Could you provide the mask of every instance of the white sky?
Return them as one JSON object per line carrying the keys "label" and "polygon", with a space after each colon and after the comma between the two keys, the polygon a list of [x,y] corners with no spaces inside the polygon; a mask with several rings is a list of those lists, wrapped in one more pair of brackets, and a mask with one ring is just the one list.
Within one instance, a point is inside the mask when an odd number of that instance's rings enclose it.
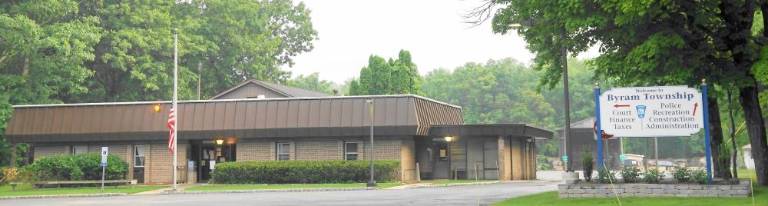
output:
{"label": "white sky", "polygon": [[303,0],[311,12],[313,27],[317,30],[319,39],[314,41],[315,48],[309,52],[301,54],[294,59],[296,64],[292,67],[285,66],[285,70],[291,71],[294,75],[318,72],[321,79],[329,80],[340,83],[357,76],[360,69],[366,65],[369,55],[373,54],[394,59],[400,49],[409,49],[421,75],[438,68],[447,68],[452,69],[468,62],[485,62],[490,59],[498,59],[511,57],[526,64],[530,63],[534,55],[526,49],[524,40],[515,33],[504,35],[493,34],[488,21],[483,25],[474,27],[464,22],[463,15],[480,4],[481,0],[326,0]]}

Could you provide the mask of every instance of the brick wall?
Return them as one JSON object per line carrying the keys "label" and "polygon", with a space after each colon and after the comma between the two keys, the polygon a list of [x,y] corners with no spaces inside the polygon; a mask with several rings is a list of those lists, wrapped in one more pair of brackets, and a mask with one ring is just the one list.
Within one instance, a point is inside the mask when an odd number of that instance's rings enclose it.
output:
{"label": "brick wall", "polygon": [[[237,143],[237,161],[264,160],[275,160],[275,142],[288,142],[292,143],[291,160],[343,160],[343,142],[357,142],[362,143],[363,147],[359,151],[359,160],[365,160],[370,147],[370,142],[365,138],[290,138],[283,138],[279,139],[262,139],[242,140]],[[400,160],[402,140],[398,139],[388,138],[386,139],[375,140],[375,159],[380,160]]]}
{"label": "brick wall", "polygon": [[559,197],[562,198],[602,197],[613,197],[616,195],[623,197],[747,197],[752,193],[749,180],[741,180],[739,184],[717,185],[683,184],[644,184],[640,183],[624,184],[596,184],[590,183],[562,184],[558,185]]}
{"label": "brick wall", "polygon": [[38,159],[43,158],[49,156],[60,155],[69,154],[70,150],[69,146],[59,145],[35,145],[34,150],[34,159]]}
{"label": "brick wall", "polygon": [[[145,184],[168,184],[172,183],[172,155],[168,150],[167,143],[163,142],[161,143],[156,143],[146,144],[149,146],[147,156],[146,154],[145,172]],[[179,182],[185,182],[186,178],[187,154],[188,144],[180,142],[178,142],[177,151],[177,160],[179,168],[177,173],[177,178]]]}

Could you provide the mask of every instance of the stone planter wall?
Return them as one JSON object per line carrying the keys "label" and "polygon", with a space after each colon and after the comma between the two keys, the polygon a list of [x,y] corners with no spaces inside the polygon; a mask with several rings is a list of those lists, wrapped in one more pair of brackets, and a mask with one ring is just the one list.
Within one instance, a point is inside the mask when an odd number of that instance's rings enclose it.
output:
{"label": "stone planter wall", "polygon": [[748,197],[751,193],[750,182],[741,180],[739,184],[717,185],[681,184],[644,184],[638,183],[626,184],[622,183],[616,184],[598,184],[581,182],[573,184],[562,184],[558,185],[559,195],[560,198],[598,197],[614,197],[614,191],[621,197]]}

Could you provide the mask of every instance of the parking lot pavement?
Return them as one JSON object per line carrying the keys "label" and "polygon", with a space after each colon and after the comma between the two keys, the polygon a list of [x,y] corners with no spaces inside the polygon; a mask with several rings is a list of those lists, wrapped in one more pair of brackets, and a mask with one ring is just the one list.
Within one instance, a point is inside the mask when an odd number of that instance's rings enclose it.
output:
{"label": "parking lot pavement", "polygon": [[0,200],[0,206],[47,206],[52,205],[75,206],[129,206],[152,205],[171,205],[202,206],[219,205],[223,206],[234,205],[369,205],[485,205],[513,197],[555,190],[558,182],[548,181],[522,181],[518,182],[507,182],[495,184],[442,187],[386,190],[296,192],[271,192],[237,193],[185,194],[159,195],[143,195],[108,197],[75,198],[24,199]]}

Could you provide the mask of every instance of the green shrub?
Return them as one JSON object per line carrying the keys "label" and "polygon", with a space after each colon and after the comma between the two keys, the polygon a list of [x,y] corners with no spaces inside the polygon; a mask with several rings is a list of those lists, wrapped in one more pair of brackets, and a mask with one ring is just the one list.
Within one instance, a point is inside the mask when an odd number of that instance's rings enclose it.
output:
{"label": "green shrub", "polygon": [[4,175],[6,168],[7,167],[0,167],[0,185],[2,185],[7,182],[5,179],[5,175]]}
{"label": "green shrub", "polygon": [[640,171],[637,167],[631,166],[625,166],[621,172],[621,174],[622,178],[625,183],[634,183],[638,181],[640,175]]}
{"label": "green shrub", "polygon": [[541,155],[537,155],[537,160],[536,167],[537,165],[537,170],[551,170],[554,168],[552,164],[547,158],[546,156]]}
{"label": "green shrub", "polygon": [[703,184],[707,184],[708,180],[706,171],[702,170],[692,170],[690,173],[690,175],[691,181],[696,183]]}
{"label": "green shrub", "polygon": [[[39,159],[24,168],[31,174],[31,178],[36,181],[47,181],[58,180],[62,181],[71,180],[101,180],[102,169],[100,165],[101,157],[99,153],[88,153],[89,154],[51,156]],[[109,155],[107,160],[108,164],[105,178],[110,180],[117,179],[124,179],[128,169],[128,164],[117,156],[113,155]]]}
{"label": "green shrub", "polygon": [[650,169],[645,173],[643,177],[643,181],[647,183],[658,183],[663,179],[664,175],[665,174],[660,173],[658,169],[654,168],[653,168],[651,169]]}
{"label": "green shrub", "polygon": [[[218,164],[212,175],[214,183],[237,184],[254,184],[295,183],[336,183],[359,182],[367,182],[370,178],[368,161],[321,160],[317,161],[291,160],[293,161],[260,161],[230,162]],[[399,175],[399,161],[378,160],[374,163],[376,181],[392,181],[398,179]]]}
{"label": "green shrub", "polygon": [[691,177],[690,170],[684,167],[678,167],[673,174],[674,179],[681,183],[689,182]]}
{"label": "green shrub", "polygon": [[592,176],[593,172],[593,158],[591,153],[590,152],[585,150],[582,154],[582,161],[584,173],[584,177],[587,182],[591,181]]}
{"label": "green shrub", "polygon": [[609,170],[608,170],[605,168],[602,168],[598,169],[598,177],[597,181],[600,183],[615,183],[616,181],[614,174],[614,173]]}

